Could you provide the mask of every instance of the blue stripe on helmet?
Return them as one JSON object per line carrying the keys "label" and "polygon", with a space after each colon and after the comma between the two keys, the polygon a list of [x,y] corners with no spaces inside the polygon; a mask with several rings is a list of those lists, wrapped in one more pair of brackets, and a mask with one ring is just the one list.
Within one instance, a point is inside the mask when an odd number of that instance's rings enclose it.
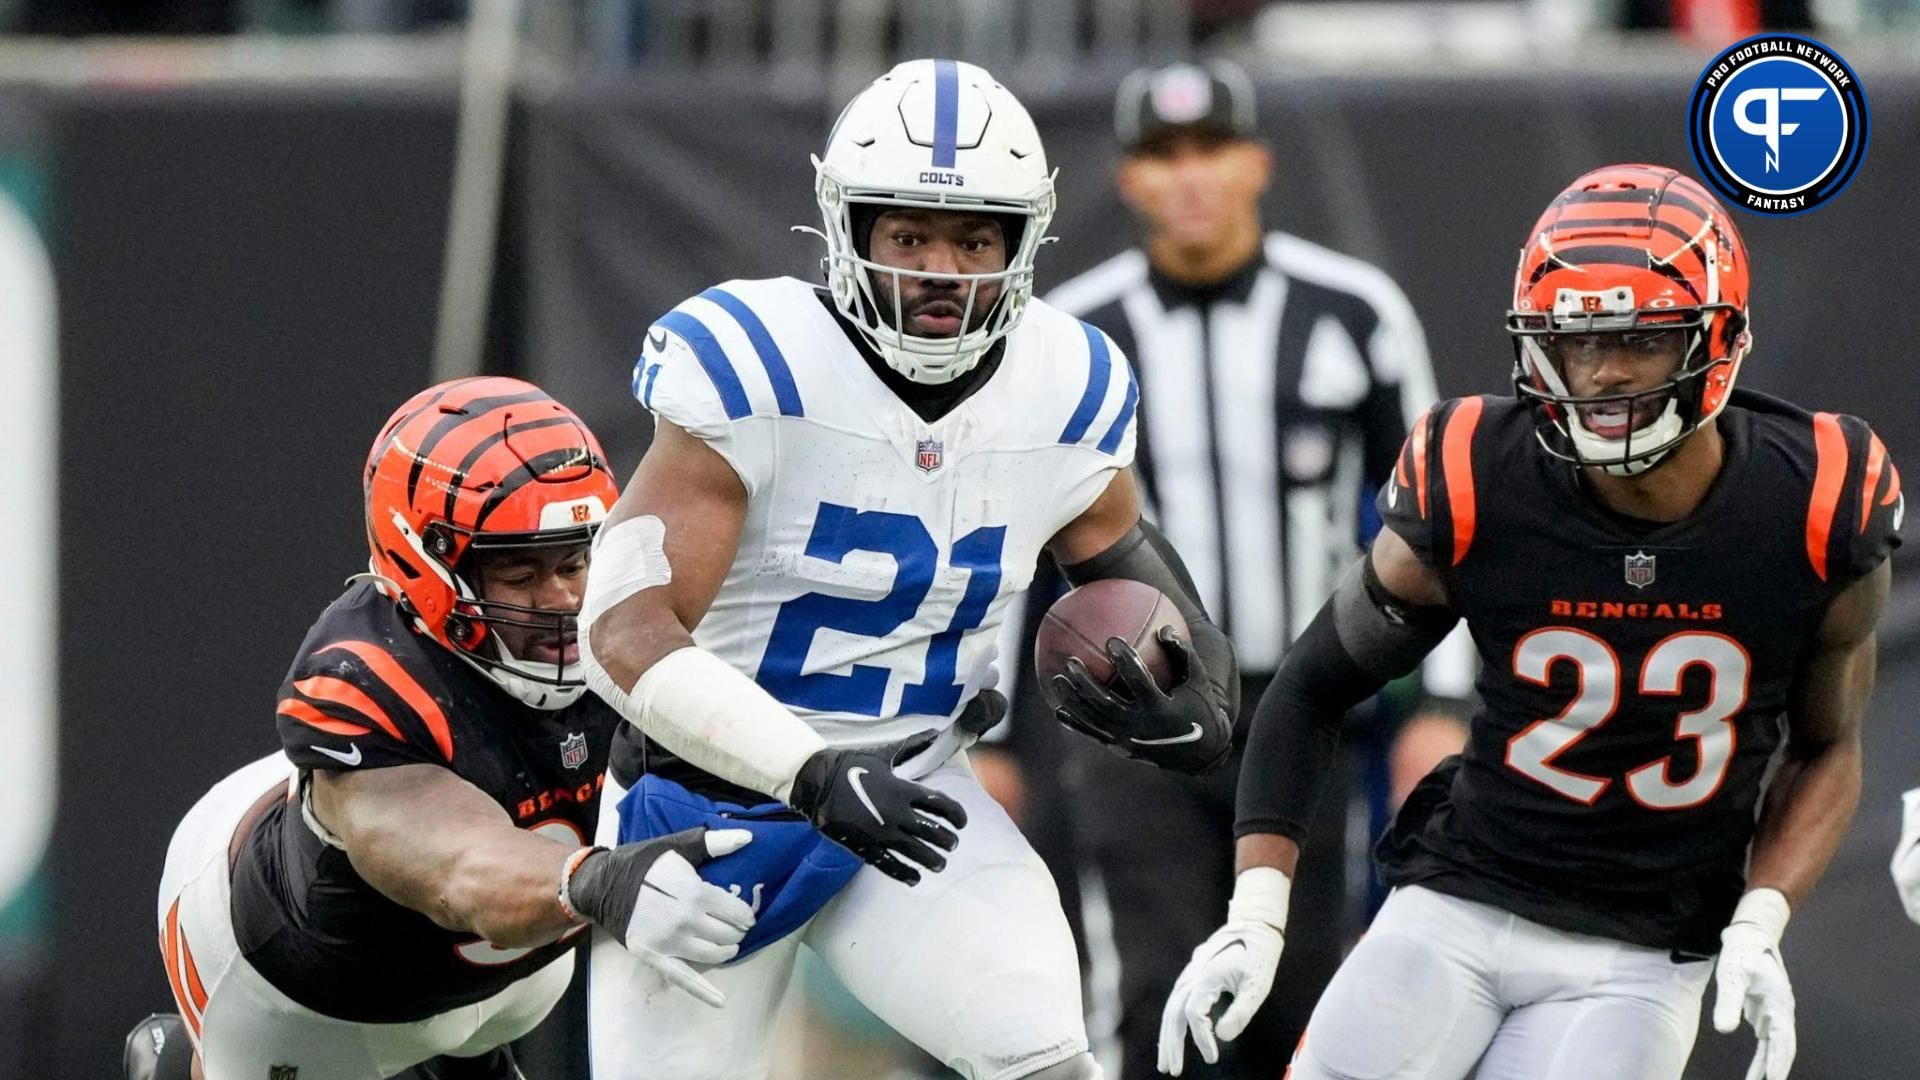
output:
{"label": "blue stripe on helmet", "polygon": [[745,331],[756,352],[772,386],[781,415],[799,417],[805,415],[794,378],[783,354],[760,318],[738,297],[715,286],[704,291],[700,297],[724,309]]}
{"label": "blue stripe on helmet", "polygon": [[1134,414],[1138,398],[1138,385],[1129,370],[1127,374],[1127,388],[1120,412],[1098,445],[1098,450],[1111,455],[1116,451]]}
{"label": "blue stripe on helmet", "polygon": [[954,169],[956,160],[957,122],[959,90],[957,64],[952,60],[935,60],[934,136],[932,158],[932,166]]}
{"label": "blue stripe on helmet", "polygon": [[674,310],[659,319],[657,325],[678,335],[689,344],[718,394],[729,419],[738,419],[752,414],[752,408],[746,393],[724,350],[704,324],[686,311]]}
{"label": "blue stripe on helmet", "polygon": [[1104,334],[1090,324],[1082,320],[1081,324],[1089,345],[1089,366],[1088,381],[1078,405],[1062,432],[1059,441],[1064,444],[1077,444],[1084,438],[1104,400],[1111,373],[1111,358]]}

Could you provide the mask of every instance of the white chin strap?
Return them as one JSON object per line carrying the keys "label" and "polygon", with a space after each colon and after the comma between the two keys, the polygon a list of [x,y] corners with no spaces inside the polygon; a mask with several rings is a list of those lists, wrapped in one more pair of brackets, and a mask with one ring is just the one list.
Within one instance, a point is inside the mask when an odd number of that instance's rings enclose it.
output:
{"label": "white chin strap", "polygon": [[561,675],[561,665],[519,659],[514,656],[496,632],[491,636],[501,656],[501,662],[491,665],[481,663],[457,646],[454,653],[530,708],[546,711],[558,711],[575,703],[586,690],[584,680],[568,687],[554,683]]}
{"label": "white chin strap", "polygon": [[[1653,422],[1618,439],[1601,437],[1586,426],[1576,407],[1563,404],[1564,428],[1582,464],[1616,476],[1633,476],[1653,468],[1677,445],[1685,426],[1679,414],[1677,397],[1669,396],[1660,414]],[[1572,397],[1559,373],[1537,343],[1530,338],[1523,340],[1522,345],[1528,364],[1554,394],[1564,398]],[[1627,460],[1631,444],[1653,448]]]}
{"label": "white chin strap", "polygon": [[[1579,457],[1612,475],[1630,476],[1645,472],[1660,462],[1673,449],[1682,433],[1683,422],[1678,412],[1678,401],[1670,396],[1661,413],[1651,424],[1630,433],[1632,438],[1608,439],[1597,435],[1587,428],[1576,409],[1567,409],[1567,430]],[[1621,460],[1629,451],[1629,441],[1656,448],[1649,453],[1627,460]]]}
{"label": "white chin strap", "polygon": [[[830,287],[840,311],[852,322],[887,365],[916,384],[946,384],[976,367],[992,345],[1016,326],[1030,295],[1031,270],[1016,266],[996,273],[968,275],[905,271],[848,253],[828,256]],[[962,307],[962,332],[950,337],[934,338],[908,334],[901,327],[906,317],[899,301],[902,279],[958,280],[963,287],[956,301]],[[980,286],[996,282],[1001,285],[1001,293],[983,310],[978,303]],[[884,275],[890,279],[890,289],[875,288],[874,277]]]}

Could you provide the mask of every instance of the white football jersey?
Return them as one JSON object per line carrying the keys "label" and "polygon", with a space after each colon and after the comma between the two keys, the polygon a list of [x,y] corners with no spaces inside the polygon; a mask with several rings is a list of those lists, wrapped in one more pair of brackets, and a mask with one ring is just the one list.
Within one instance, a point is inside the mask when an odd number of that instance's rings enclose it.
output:
{"label": "white football jersey", "polygon": [[1044,543],[1087,508],[1134,456],[1138,385],[1124,355],[1101,331],[1036,300],[1006,339],[1005,354],[988,382],[938,421],[926,423],[879,379],[810,285],[793,278],[726,282],[682,303],[654,324],[633,376],[633,393],[649,410],[702,439],[731,463],[749,495],[738,552],[718,595],[694,634],[696,642],[748,675],[836,745],[871,743],[946,724],[977,690],[995,685],[996,633],[1008,604],[1028,586]]}

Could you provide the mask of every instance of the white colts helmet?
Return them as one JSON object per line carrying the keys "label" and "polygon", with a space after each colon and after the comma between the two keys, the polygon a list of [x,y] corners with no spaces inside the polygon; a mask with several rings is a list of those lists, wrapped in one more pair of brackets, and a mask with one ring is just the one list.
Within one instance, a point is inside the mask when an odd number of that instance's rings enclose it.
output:
{"label": "white colts helmet", "polygon": [[[1024,106],[983,68],[951,60],[920,59],[902,63],[863,90],[846,106],[830,133],[824,157],[815,157],[816,189],[828,251],[823,264],[835,304],[893,369],[919,383],[946,383],[974,367],[995,341],[1016,327],[1034,290],[1033,263],[1056,205],[1053,181],[1037,131]],[[964,210],[993,213],[1007,222],[1008,264],[1003,271],[985,274],[910,273],[867,259],[865,237],[855,236],[856,205],[893,209]],[[901,278],[955,280],[969,285],[961,334],[932,339],[903,332],[897,308]],[[995,306],[978,320],[973,309],[978,282],[1002,282]],[[893,275],[891,297],[883,301],[873,285],[875,274]]]}

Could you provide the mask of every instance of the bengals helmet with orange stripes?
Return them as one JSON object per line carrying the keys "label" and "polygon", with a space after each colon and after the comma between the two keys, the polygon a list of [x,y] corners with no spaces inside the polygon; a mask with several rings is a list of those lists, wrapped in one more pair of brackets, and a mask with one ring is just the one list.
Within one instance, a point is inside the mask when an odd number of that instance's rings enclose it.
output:
{"label": "bengals helmet with orange stripes", "polygon": [[[1630,476],[1653,467],[1690,434],[1711,421],[1725,405],[1751,341],[1748,312],[1749,274],[1746,249],[1729,215],[1699,183],[1666,167],[1631,164],[1605,167],[1581,176],[1555,198],[1534,227],[1520,256],[1507,323],[1517,353],[1513,379],[1520,397],[1535,404],[1541,444],[1556,457]],[[1592,335],[1620,335],[1620,344],[1658,347],[1677,342],[1683,351],[1673,376],[1656,387],[1623,394],[1576,396],[1570,390],[1558,356],[1575,341],[1596,341]],[[1619,436],[1602,435],[1587,419],[1603,412],[1621,417]]]}
{"label": "bengals helmet with orange stripes", "polygon": [[565,662],[541,663],[513,656],[495,626],[523,626],[567,641],[575,637],[578,610],[557,611],[485,600],[472,585],[464,562],[473,551],[588,543],[617,498],[617,487],[597,440],[574,413],[531,384],[500,376],[448,381],[417,394],[395,412],[382,429],[367,459],[364,483],[371,577],[421,632],[475,666],[524,703],[542,709],[562,709],[579,698],[586,684]]}

